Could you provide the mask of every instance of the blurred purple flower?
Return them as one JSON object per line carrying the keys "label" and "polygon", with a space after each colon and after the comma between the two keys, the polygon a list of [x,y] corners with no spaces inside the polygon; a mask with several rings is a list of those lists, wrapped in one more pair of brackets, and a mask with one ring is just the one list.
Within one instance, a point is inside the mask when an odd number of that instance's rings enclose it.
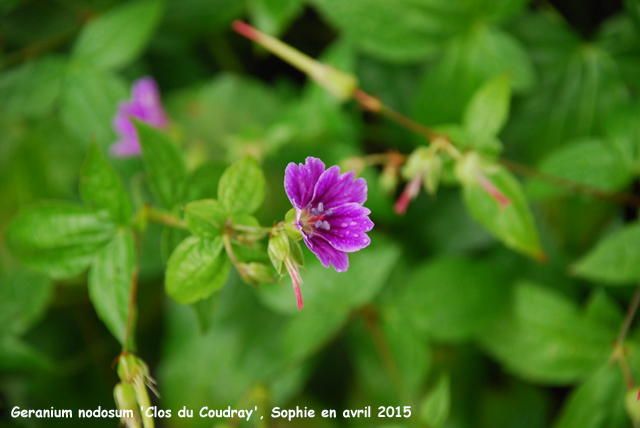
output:
{"label": "blurred purple flower", "polygon": [[319,259],[324,267],[330,268],[331,263],[337,272],[346,271],[349,265],[347,253],[357,251],[369,245],[371,239],[365,234],[375,226],[369,218],[370,210],[361,205],[367,200],[367,184],[364,178],[355,179],[353,171],[341,175],[339,166],[333,166],[326,170],[323,161],[313,157],[307,157],[304,165],[291,163],[287,166],[285,174],[285,190],[296,211],[296,225],[302,233],[304,241],[309,248]]}
{"label": "blurred purple flower", "polygon": [[168,120],[162,105],[159,90],[154,79],[150,77],[144,77],[133,83],[131,100],[121,102],[113,122],[114,129],[121,138],[111,146],[111,150],[112,154],[117,157],[126,157],[139,155],[141,151],[140,145],[136,130],[130,118],[134,118],[158,128],[166,128]]}

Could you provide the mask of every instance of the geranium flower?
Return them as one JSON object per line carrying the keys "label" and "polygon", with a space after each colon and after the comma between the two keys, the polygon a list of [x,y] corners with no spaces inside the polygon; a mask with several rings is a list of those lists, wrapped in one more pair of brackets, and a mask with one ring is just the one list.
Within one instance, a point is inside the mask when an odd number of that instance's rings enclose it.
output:
{"label": "geranium flower", "polygon": [[375,226],[369,218],[370,210],[361,205],[367,200],[367,184],[364,178],[354,179],[354,171],[341,174],[339,166],[333,166],[326,170],[323,162],[319,159],[307,156],[305,164],[290,163],[286,168],[284,185],[286,193],[296,211],[295,225],[300,231],[307,246],[319,259],[324,267],[329,268],[332,264],[337,272],[346,271],[349,265],[347,253],[357,251],[369,245],[371,239],[366,235]]}
{"label": "geranium flower", "polygon": [[117,157],[123,157],[136,156],[140,154],[141,150],[140,144],[136,130],[130,118],[134,118],[158,128],[166,128],[168,120],[161,102],[160,93],[156,83],[154,79],[150,77],[145,77],[136,81],[132,86],[132,95],[131,100],[120,103],[113,124],[116,133],[120,136],[120,140],[113,144],[111,148],[112,154]]}

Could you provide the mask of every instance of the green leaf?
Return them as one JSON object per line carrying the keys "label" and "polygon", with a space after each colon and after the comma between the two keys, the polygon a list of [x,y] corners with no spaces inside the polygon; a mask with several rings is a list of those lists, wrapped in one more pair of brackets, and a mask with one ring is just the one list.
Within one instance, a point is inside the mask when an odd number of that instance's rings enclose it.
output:
{"label": "green leaf", "polygon": [[513,306],[512,313],[497,320],[494,325],[483,333],[480,339],[483,346],[509,371],[527,380],[556,385],[564,385],[571,384],[589,377],[603,364],[607,362],[612,351],[611,345],[617,334],[617,330],[601,324],[580,311],[574,303],[552,291],[540,286],[524,282],[517,285]]}
{"label": "green leaf", "polygon": [[53,295],[53,284],[46,276],[24,269],[20,269],[0,273],[0,337],[8,335],[19,335],[25,332],[42,317]]}
{"label": "green leaf", "polygon": [[51,113],[59,96],[67,62],[63,58],[49,55],[26,63],[10,71],[4,72],[0,75],[0,97],[3,101],[3,109],[17,116],[25,116],[40,117]]}
{"label": "green leaf", "polygon": [[78,38],[73,50],[74,56],[90,62],[98,67],[116,69],[127,65],[138,57],[149,41],[160,19],[163,6],[162,2],[158,0],[141,0],[133,2],[128,2],[117,6],[91,21],[85,26]]}
{"label": "green leaf", "polygon": [[618,303],[610,297],[607,294],[603,289],[598,289],[591,294],[587,303],[586,310],[586,315],[594,322],[614,330],[618,329],[623,324],[624,316]]}
{"label": "green leaf", "polygon": [[491,183],[511,201],[506,207],[501,207],[499,203],[477,183],[464,183],[464,201],[469,211],[476,220],[491,232],[508,247],[539,260],[544,259],[545,255],[541,246],[537,230],[525,196],[519,181],[508,171],[502,167],[496,167],[497,171],[487,176]]}
{"label": "green leaf", "polygon": [[101,209],[108,211],[112,219],[116,222],[125,225],[129,222],[132,210],[131,203],[120,178],[101,153],[96,144],[91,144],[80,174],[80,192],[83,200],[89,208],[100,210]]}
{"label": "green leaf", "polygon": [[131,288],[135,259],[135,253],[133,237],[130,231],[121,229],[112,240],[98,252],[91,266],[88,282],[89,296],[98,315],[118,341],[124,345],[126,331]]}
{"label": "green leaf", "polygon": [[461,122],[465,108],[477,90],[488,80],[503,72],[509,74],[514,92],[522,92],[527,90],[534,84],[535,76],[532,64],[524,48],[513,36],[494,26],[483,24],[478,24],[462,35],[450,41],[437,61],[427,72],[416,96],[413,117],[417,120],[428,125],[435,125]]}
{"label": "green leaf", "polygon": [[228,276],[230,267],[227,259],[223,253],[223,242],[221,237],[211,240],[205,240],[193,236],[186,239],[175,249],[168,262],[165,287],[168,295],[178,303],[183,304],[192,303],[208,297],[223,286]]}
{"label": "green leaf", "polygon": [[220,179],[218,190],[218,199],[223,205],[229,214],[248,213],[253,213],[258,209],[264,200],[265,186],[265,179],[261,168],[254,158],[248,156],[230,165]]}
{"label": "green leaf", "polygon": [[426,426],[436,428],[442,427],[446,421],[449,415],[451,397],[449,375],[441,375],[437,383],[424,399],[421,405],[420,412],[420,422]]}
{"label": "green leaf", "polygon": [[88,145],[91,140],[95,140],[101,148],[105,149],[117,139],[112,127],[112,120],[115,115],[118,102],[128,97],[126,86],[122,79],[110,73],[96,68],[91,64],[83,63],[73,63],[70,67],[63,83],[61,98],[61,120],[70,133],[75,136],[83,145]]}
{"label": "green leaf", "polygon": [[77,205],[60,203],[56,204],[50,203],[23,209],[7,228],[5,238],[9,247],[16,256],[26,264],[38,270],[44,271],[55,278],[66,278],[76,276],[88,267],[95,253],[113,236],[115,227],[109,220],[106,212],[92,212]]}
{"label": "green leaf", "polygon": [[463,124],[470,139],[474,147],[481,148],[493,139],[497,137],[507,121],[509,113],[511,92],[510,79],[507,74],[502,74],[487,82],[476,91],[465,109],[463,119]]}
{"label": "green leaf", "polygon": [[221,203],[213,199],[206,199],[188,203],[185,207],[185,218],[189,229],[193,234],[202,238],[211,239],[215,238],[221,235],[221,231],[224,226],[227,215]]}
{"label": "green leaf", "polygon": [[517,12],[523,5],[524,1],[519,1],[449,2],[445,0],[398,0],[391,2],[384,0],[313,0],[312,2],[329,22],[339,29],[341,33],[358,45],[360,49],[371,55],[389,62],[414,62],[422,60],[428,55],[438,50],[447,39],[471,27],[474,22],[482,22],[483,18],[500,19]]}
{"label": "green leaf", "polygon": [[[617,191],[625,187],[631,180],[633,175],[631,169],[626,167],[620,155],[609,146],[600,140],[588,140],[578,141],[566,147],[562,147],[543,160],[539,167],[541,171],[554,176],[607,191]],[[527,186],[528,193],[536,197],[550,197],[560,195],[567,192],[554,186],[533,180]]]}
{"label": "green leaf", "polygon": [[604,124],[611,114],[628,101],[628,90],[622,82],[618,68],[609,54],[594,43],[584,41],[572,34],[569,28],[558,28],[557,20],[548,19],[546,23],[538,23],[524,38],[534,56],[545,60],[540,69],[541,81],[539,86],[519,104],[519,108],[513,112],[505,138],[527,148],[528,153],[538,159],[550,151],[578,138],[600,136]]}
{"label": "green leaf", "polygon": [[421,265],[411,276],[404,287],[399,291],[395,305],[396,311],[403,313],[418,329],[430,337],[446,342],[459,342],[473,337],[491,324],[499,314],[499,310],[508,301],[510,290],[501,278],[501,272],[492,266],[462,258],[441,257]]}
{"label": "green leaf", "polygon": [[610,285],[630,285],[637,284],[640,279],[640,224],[636,224],[625,227],[605,238],[575,265],[574,274],[594,281],[603,282]]}
{"label": "green leaf", "polygon": [[176,145],[167,134],[144,123],[136,121],[135,126],[138,133],[142,149],[142,156],[146,171],[150,189],[155,199],[165,207],[170,209],[180,201],[186,179],[186,169],[182,154]]}
{"label": "green leaf", "polygon": [[624,412],[623,402],[626,390],[619,368],[615,365],[605,364],[590,378],[574,390],[567,400],[557,421],[553,428],[602,428],[614,426],[613,422],[616,418],[616,413]]}

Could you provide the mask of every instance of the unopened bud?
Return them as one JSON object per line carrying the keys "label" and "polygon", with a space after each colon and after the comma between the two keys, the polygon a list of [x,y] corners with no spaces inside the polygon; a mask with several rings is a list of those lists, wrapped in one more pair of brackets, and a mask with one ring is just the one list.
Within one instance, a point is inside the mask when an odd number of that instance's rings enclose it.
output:
{"label": "unopened bud", "polygon": [[280,233],[270,238],[268,245],[268,252],[278,259],[283,261],[286,260],[289,255],[290,249],[288,235]]}
{"label": "unopened bud", "polygon": [[252,262],[250,263],[239,263],[238,266],[240,274],[243,278],[251,284],[254,285],[261,283],[264,284],[269,284],[274,282],[274,276],[271,269],[266,265],[262,263]]}
{"label": "unopened bud", "polygon": [[141,420],[135,391],[131,383],[121,382],[114,387],[114,397],[118,410],[129,411],[129,416],[126,415],[121,418],[122,423],[128,428],[141,428]]}
{"label": "unopened bud", "polygon": [[297,224],[296,214],[296,210],[292,208],[292,209],[288,211],[285,217],[284,226],[283,226],[285,231],[289,237],[296,241],[302,240],[302,234]]}

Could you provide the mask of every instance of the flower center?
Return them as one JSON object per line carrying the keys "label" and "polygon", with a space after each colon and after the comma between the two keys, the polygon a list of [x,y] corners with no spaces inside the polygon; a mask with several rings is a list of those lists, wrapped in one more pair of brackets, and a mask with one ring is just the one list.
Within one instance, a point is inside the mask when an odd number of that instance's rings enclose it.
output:
{"label": "flower center", "polygon": [[315,207],[307,206],[307,208],[301,211],[300,215],[299,226],[304,233],[308,235],[313,235],[315,229],[319,229],[327,231],[330,230],[330,225],[326,218],[332,215],[333,211],[329,209],[325,211],[323,203],[321,202]]}

